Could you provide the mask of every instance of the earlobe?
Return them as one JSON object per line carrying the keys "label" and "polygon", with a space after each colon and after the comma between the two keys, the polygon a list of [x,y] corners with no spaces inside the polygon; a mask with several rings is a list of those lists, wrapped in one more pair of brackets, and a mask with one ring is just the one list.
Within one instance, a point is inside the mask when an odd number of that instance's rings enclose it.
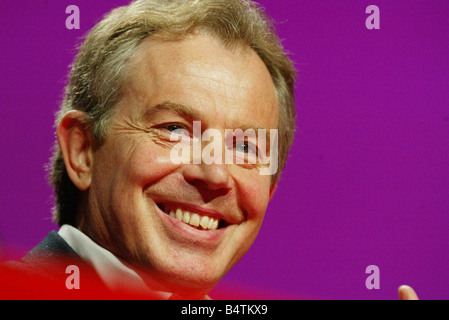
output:
{"label": "earlobe", "polygon": [[64,115],[58,126],[57,132],[57,136],[67,172],[70,178],[77,188],[83,191],[88,189],[91,183],[92,161],[92,145],[90,132],[83,121],[85,114],[84,112],[75,110],[76,111],[71,111]]}

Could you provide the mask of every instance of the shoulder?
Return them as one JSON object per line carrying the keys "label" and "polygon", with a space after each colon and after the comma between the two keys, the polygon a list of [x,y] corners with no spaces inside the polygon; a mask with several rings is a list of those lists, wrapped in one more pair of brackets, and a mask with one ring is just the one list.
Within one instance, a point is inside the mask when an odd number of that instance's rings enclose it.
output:
{"label": "shoulder", "polygon": [[19,272],[24,272],[36,275],[45,276],[51,278],[55,276],[54,270],[55,271],[64,264],[71,263],[83,263],[81,259],[56,231],[51,231],[41,242],[26,254],[23,258],[18,261],[8,261],[1,264],[2,269],[14,269]]}
{"label": "shoulder", "polygon": [[76,266],[81,274],[87,277],[97,286],[102,283],[93,268],[81,259],[62,237],[60,237],[56,231],[51,231],[41,242],[18,261],[8,261],[0,264],[0,285],[3,289],[0,293],[0,298],[11,299],[37,299],[56,298],[63,297],[69,293],[66,285],[66,281],[70,274],[67,270],[73,270],[68,266]]}
{"label": "shoulder", "polygon": [[21,261],[27,264],[36,265],[55,259],[61,259],[82,260],[62,237],[55,231],[51,231],[40,243],[29,252],[25,256]]}

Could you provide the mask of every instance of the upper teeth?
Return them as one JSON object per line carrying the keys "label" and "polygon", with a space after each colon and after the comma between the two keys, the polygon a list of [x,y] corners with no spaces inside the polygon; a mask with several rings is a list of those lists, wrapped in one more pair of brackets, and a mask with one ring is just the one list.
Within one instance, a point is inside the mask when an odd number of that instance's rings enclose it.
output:
{"label": "upper teeth", "polygon": [[202,227],[203,229],[207,229],[214,230],[218,228],[219,220],[207,216],[203,216],[196,213],[192,213],[187,211],[183,211],[183,210],[179,208],[175,210],[171,208],[169,215],[172,217],[191,225],[195,227]]}

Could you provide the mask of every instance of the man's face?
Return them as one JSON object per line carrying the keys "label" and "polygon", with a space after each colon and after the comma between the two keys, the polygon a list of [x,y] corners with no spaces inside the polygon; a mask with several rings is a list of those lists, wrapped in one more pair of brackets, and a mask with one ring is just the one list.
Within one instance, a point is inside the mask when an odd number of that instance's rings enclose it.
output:
{"label": "man's face", "polygon": [[[221,131],[226,141],[225,129],[252,128],[277,129],[278,117],[277,95],[268,70],[255,52],[238,47],[234,49],[225,48],[217,38],[206,35],[192,35],[181,41],[166,41],[153,37],[147,39],[141,44],[131,62],[132,71],[122,99],[115,108],[105,143],[93,151],[92,182],[88,192],[87,226],[84,231],[97,242],[124,260],[145,269],[155,280],[166,285],[208,292],[251,246],[260,228],[270,196],[272,176],[259,175],[259,165],[225,164],[174,164],[170,159],[170,151],[177,142],[170,141],[171,132],[180,128],[192,135],[193,121],[201,121],[202,130],[213,128]],[[245,153],[245,148],[236,147],[235,153]],[[203,226],[193,226],[194,220],[200,220]]]}

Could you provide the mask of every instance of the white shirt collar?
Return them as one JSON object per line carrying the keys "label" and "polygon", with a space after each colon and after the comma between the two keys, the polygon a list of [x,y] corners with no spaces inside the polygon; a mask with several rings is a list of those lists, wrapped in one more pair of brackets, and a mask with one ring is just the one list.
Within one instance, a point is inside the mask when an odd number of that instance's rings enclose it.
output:
{"label": "white shirt collar", "polygon": [[79,230],[69,225],[64,225],[59,229],[58,233],[83,260],[91,264],[100,277],[108,288],[112,290],[116,290],[133,288],[141,292],[147,292],[153,295],[157,294],[162,299],[168,299],[172,294],[170,293],[151,290],[140,276],[132,268],[109,251],[95,243],[95,242]]}

